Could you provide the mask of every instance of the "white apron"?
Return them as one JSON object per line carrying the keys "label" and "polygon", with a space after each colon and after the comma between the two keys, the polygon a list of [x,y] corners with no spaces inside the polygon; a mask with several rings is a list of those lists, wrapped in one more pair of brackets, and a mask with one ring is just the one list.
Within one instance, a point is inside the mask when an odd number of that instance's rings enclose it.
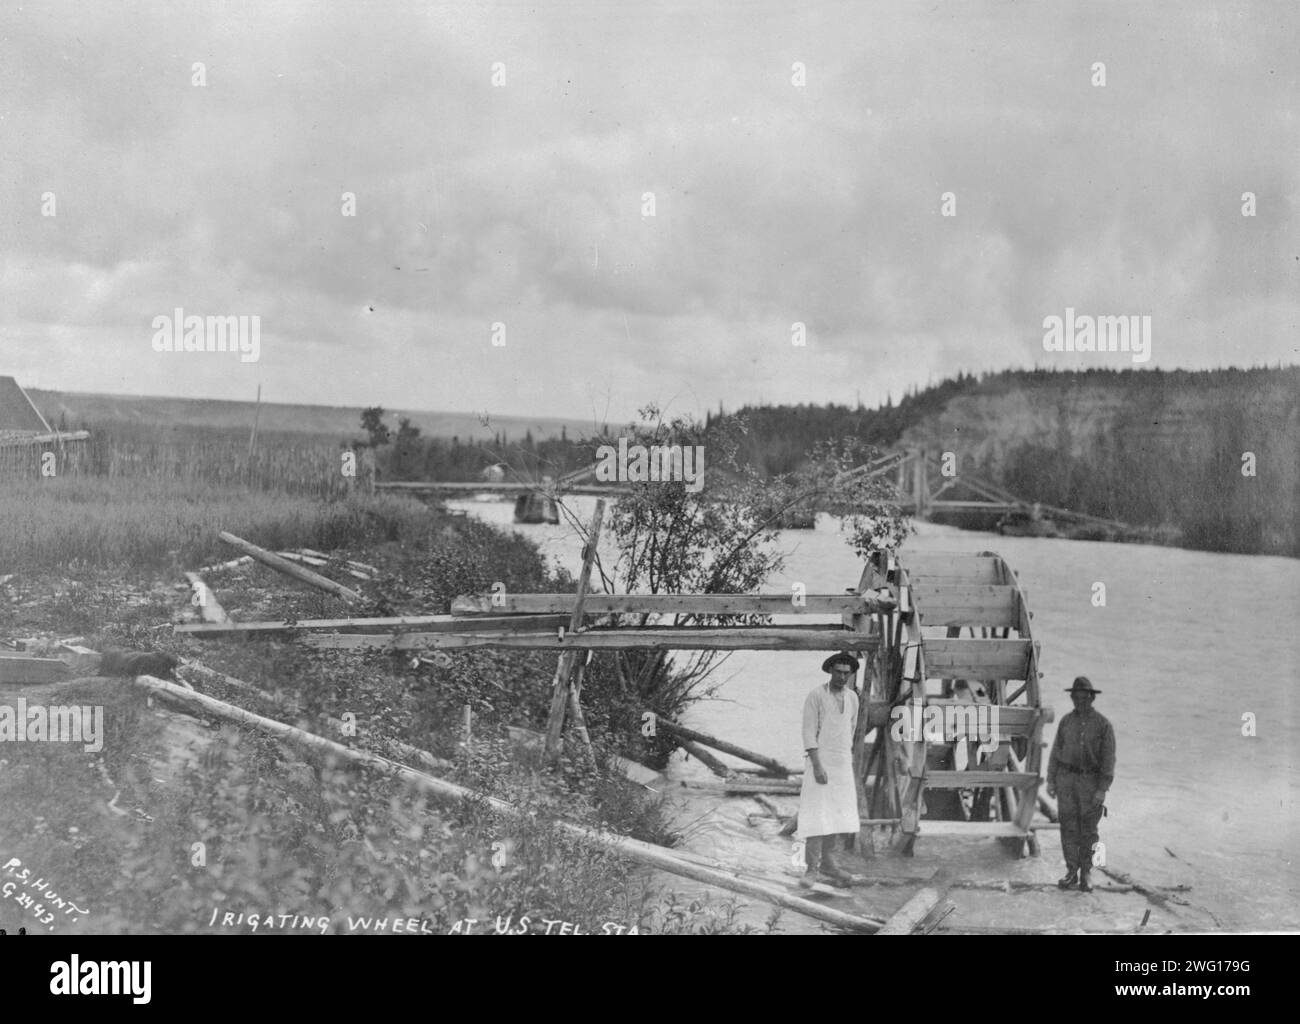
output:
{"label": "white apron", "polygon": [[801,838],[837,834],[857,834],[860,827],[856,788],[853,775],[852,744],[855,727],[855,695],[847,687],[844,693],[844,710],[839,712],[832,695],[827,695],[826,706],[818,738],[818,754],[829,781],[823,785],[816,782],[810,758],[805,754],[805,769],[802,783],[796,837]]}

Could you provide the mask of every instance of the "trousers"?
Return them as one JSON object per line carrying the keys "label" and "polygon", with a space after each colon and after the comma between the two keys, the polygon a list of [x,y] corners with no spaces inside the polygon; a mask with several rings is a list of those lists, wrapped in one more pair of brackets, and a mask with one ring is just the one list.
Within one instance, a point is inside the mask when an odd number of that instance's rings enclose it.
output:
{"label": "trousers", "polygon": [[1102,814],[1102,805],[1093,806],[1094,798],[1099,789],[1099,780],[1093,775],[1061,771],[1056,783],[1062,852],[1068,870],[1091,869],[1094,845],[1099,841],[1098,827]]}

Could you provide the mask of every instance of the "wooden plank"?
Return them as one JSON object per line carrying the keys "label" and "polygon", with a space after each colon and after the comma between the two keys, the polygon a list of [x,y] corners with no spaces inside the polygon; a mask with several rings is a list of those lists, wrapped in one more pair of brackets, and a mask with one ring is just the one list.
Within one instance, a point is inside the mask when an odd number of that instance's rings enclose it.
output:
{"label": "wooden plank", "polygon": [[923,582],[912,587],[923,626],[977,626],[1006,627],[1018,625],[1018,610],[1016,606],[1016,592],[1013,587],[989,585],[947,585]]}
{"label": "wooden plank", "polygon": [[738,779],[733,776],[721,783],[716,783],[685,781],[681,783],[683,788],[719,793],[725,795],[749,795],[772,794],[791,796],[799,795],[802,783],[796,781],[776,780],[761,781],[750,779]]}
{"label": "wooden plank", "polygon": [[1020,829],[1016,824],[1009,822],[979,822],[922,820],[919,824],[921,834],[927,836],[1024,838],[1028,831]]}
{"label": "wooden plank", "polygon": [[1026,679],[1032,642],[1022,639],[927,638],[924,643],[927,678],[957,678],[971,680]]}
{"label": "wooden plank", "polygon": [[912,583],[979,585],[995,585],[1004,583],[1000,575],[997,556],[987,555],[924,553],[903,553],[899,559]]}
{"label": "wooden plank", "polygon": [[70,677],[69,666],[59,659],[6,654],[0,654],[0,684],[36,684],[61,681]]}
{"label": "wooden plank", "polygon": [[198,574],[186,571],[185,576],[190,583],[194,593],[191,599],[191,604],[197,606],[205,623],[212,624],[219,624],[229,622],[229,616],[217,601],[212,591]]}
{"label": "wooden plank", "polygon": [[223,530],[219,535],[221,540],[271,568],[309,585],[330,593],[350,603],[360,603],[363,599],[361,594],[278,556],[271,552]]}
{"label": "wooden plank", "polygon": [[941,884],[933,887],[928,886],[921,889],[906,901],[884,924],[876,934],[881,935],[907,935],[912,933],[921,923],[940,903],[944,898],[946,888]]}
{"label": "wooden plank", "polygon": [[175,626],[173,631],[205,639],[216,639],[229,637],[270,638],[306,633],[334,632],[391,634],[403,627],[415,628],[423,632],[487,631],[504,633],[556,631],[570,622],[570,615],[510,616],[470,619],[448,615],[302,620],[298,622],[274,621],[215,624],[188,624]]}
{"label": "wooden plank", "polygon": [[937,789],[1005,787],[1018,788],[1035,783],[1038,779],[1038,775],[1027,773],[973,770],[957,771],[927,771],[926,780],[927,789]]}
{"label": "wooden plank", "polygon": [[414,650],[441,648],[513,648],[550,650],[593,649],[713,650],[871,651],[880,643],[879,638],[841,629],[808,631],[773,627],[738,627],[729,629],[691,630],[683,628],[658,631],[643,629],[623,629],[587,630],[566,634],[561,640],[556,633],[521,633],[513,635],[468,630],[444,633],[415,632],[400,634],[313,633],[298,637],[298,642],[319,649],[369,649]]}
{"label": "wooden plank", "polygon": [[[793,595],[684,594],[680,595],[590,594],[583,603],[586,615],[628,614],[765,615],[804,615],[829,616],[847,614],[869,614],[893,609],[893,602],[878,594],[864,596],[856,594],[807,594],[803,606],[792,604]],[[491,594],[461,595],[453,600],[452,612],[459,615],[510,614],[532,614],[566,612],[572,608],[575,594],[508,594],[497,596],[495,606]]]}
{"label": "wooden plank", "polygon": [[[559,756],[565,709],[577,655],[567,650],[560,657],[553,683],[553,690],[547,725],[544,755],[547,761],[555,761]],[[583,564],[578,583],[577,593],[573,598],[569,625],[570,631],[578,631],[582,625],[584,604],[590,585],[590,579],[596,556],[602,521],[605,509],[605,500],[599,499],[596,504],[583,553]]]}

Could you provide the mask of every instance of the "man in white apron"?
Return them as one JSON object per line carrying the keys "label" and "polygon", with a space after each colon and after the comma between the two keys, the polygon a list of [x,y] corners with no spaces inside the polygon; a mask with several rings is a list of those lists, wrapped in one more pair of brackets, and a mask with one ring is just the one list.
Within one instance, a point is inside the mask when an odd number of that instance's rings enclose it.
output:
{"label": "man in white apron", "polygon": [[844,835],[856,835],[859,829],[859,816],[853,768],[852,746],[859,705],[857,694],[849,685],[860,665],[850,653],[831,655],[821,668],[832,675],[829,682],[812,690],[805,701],[802,718],[803,743],[807,756],[800,797],[797,837],[805,840],[806,881],[811,881],[820,872],[830,884],[843,888],[849,885],[849,875],[835,864],[834,854]]}

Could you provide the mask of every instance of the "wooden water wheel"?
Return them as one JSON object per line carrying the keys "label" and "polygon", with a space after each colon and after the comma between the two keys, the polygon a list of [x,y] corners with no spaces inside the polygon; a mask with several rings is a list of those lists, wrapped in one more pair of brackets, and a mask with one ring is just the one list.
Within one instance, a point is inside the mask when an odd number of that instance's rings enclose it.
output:
{"label": "wooden water wheel", "polygon": [[1037,853],[1037,842],[1031,827],[1037,803],[1043,754],[1042,729],[1053,713],[1040,704],[1038,654],[1024,592],[1005,561],[994,552],[975,554],[877,554],[864,574],[863,586],[890,588],[898,600],[898,611],[876,623],[883,641],[872,664],[869,725],[876,727],[876,738],[860,772],[869,823],[897,823],[900,846],[908,854],[918,836],[990,836],[1000,838],[1015,854]]}

